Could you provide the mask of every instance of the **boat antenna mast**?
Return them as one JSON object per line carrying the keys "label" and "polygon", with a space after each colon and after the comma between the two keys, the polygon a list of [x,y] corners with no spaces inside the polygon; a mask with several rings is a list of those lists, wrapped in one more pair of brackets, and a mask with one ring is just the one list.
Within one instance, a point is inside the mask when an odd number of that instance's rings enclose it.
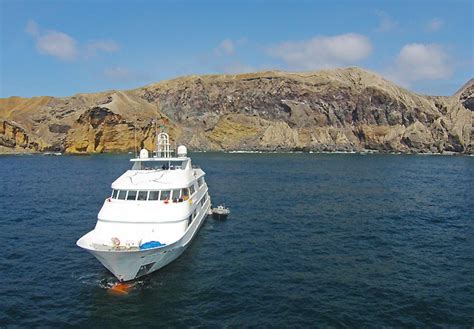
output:
{"label": "boat antenna mast", "polygon": [[157,136],[157,157],[160,158],[169,158],[171,157],[171,153],[169,140],[169,136],[168,134],[164,132],[160,132]]}
{"label": "boat antenna mast", "polygon": [[135,157],[138,157],[137,142],[137,136],[136,127],[137,123],[136,112],[135,114],[135,118],[133,126],[134,126],[134,147]]}

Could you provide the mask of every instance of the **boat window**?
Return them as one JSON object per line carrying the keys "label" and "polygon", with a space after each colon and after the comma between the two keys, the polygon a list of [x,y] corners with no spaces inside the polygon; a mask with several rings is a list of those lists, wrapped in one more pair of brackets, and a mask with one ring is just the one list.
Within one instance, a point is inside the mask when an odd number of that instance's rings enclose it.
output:
{"label": "boat window", "polygon": [[136,200],[137,192],[137,191],[130,190],[129,192],[128,190],[127,200]]}
{"label": "boat window", "polygon": [[170,161],[143,161],[141,166],[141,168],[136,167],[138,168],[136,169],[149,170],[166,170],[170,169]]}
{"label": "boat window", "polygon": [[116,190],[114,189],[112,193],[112,198],[115,199],[116,199],[118,194],[118,190]]}
{"label": "boat window", "polygon": [[167,161],[163,161],[165,162],[158,162],[155,164],[155,168],[157,169],[168,170],[169,168],[169,162]]}
{"label": "boat window", "polygon": [[143,200],[141,201],[147,200],[148,191],[139,191],[138,194],[137,200]]}
{"label": "boat window", "polygon": [[202,208],[203,205],[204,207],[205,199],[205,198],[203,197],[200,202]]}
{"label": "boat window", "polygon": [[165,199],[169,200],[170,198],[171,191],[167,190],[168,191],[161,191],[160,201],[161,200],[167,200]]}
{"label": "boat window", "polygon": [[181,190],[177,189],[175,190],[173,190],[173,194],[172,199],[175,200],[173,199],[178,199],[180,198],[180,194]]}
{"label": "boat window", "polygon": [[118,190],[118,194],[117,199],[124,200],[125,200],[127,191],[125,190]]}
{"label": "boat window", "polygon": [[198,179],[198,185],[200,188],[203,184],[203,178],[202,177]]}
{"label": "boat window", "polygon": [[182,197],[185,198],[189,196],[189,189],[187,188],[183,188],[182,191]]}
{"label": "boat window", "polygon": [[195,192],[194,184],[193,186],[192,184],[189,188],[190,189],[190,193],[192,196]]}
{"label": "boat window", "polygon": [[158,200],[159,198],[159,191],[151,191],[149,192],[149,196],[148,200]]}

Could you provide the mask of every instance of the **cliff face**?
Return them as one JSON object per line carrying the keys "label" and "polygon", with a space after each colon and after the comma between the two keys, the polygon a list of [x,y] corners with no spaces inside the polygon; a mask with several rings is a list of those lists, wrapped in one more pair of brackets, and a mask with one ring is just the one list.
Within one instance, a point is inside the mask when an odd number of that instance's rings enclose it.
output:
{"label": "cliff face", "polygon": [[153,120],[164,126],[176,142],[188,145],[195,150],[292,150],[296,149],[342,151],[369,149],[394,152],[446,152],[473,153],[474,80],[470,81],[453,97],[438,97],[417,95],[393,84],[372,73],[354,68],[305,73],[267,72],[237,75],[193,76],[166,81],[129,91],[112,91],[93,94],[82,94],[64,98],[42,97],[27,99],[12,97],[0,100],[0,151],[62,151],[74,153],[133,150],[136,141],[138,147],[153,148],[155,135]]}

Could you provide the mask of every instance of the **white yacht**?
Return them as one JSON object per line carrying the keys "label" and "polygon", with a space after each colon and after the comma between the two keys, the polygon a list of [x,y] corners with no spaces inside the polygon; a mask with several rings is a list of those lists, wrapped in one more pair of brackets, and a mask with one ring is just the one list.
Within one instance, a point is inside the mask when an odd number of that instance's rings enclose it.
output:
{"label": "white yacht", "polygon": [[138,158],[130,159],[133,164],[132,169],[127,171],[112,183],[112,194],[105,201],[98,215],[98,220],[94,229],[79,239],[76,244],[92,254],[121,281],[128,281],[156,271],[179,257],[188,246],[209,213],[211,201],[208,192],[208,188],[204,178],[205,174],[201,169],[193,167],[185,146],[178,146],[177,156],[172,156],[168,134],[160,133],[157,137],[157,152],[151,154],[145,149],[141,150]]}

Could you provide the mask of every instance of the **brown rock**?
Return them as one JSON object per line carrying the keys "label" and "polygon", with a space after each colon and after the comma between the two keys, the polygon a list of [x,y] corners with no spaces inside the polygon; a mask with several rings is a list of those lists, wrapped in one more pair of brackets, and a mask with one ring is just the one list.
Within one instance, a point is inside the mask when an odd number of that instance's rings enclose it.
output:
{"label": "brown rock", "polygon": [[185,143],[193,149],[208,150],[232,150],[236,149],[255,150],[309,150],[354,151],[369,149],[390,152],[436,152],[451,151],[461,153],[473,153],[473,114],[471,104],[473,97],[474,83],[473,79],[452,97],[421,96],[399,87],[370,72],[355,68],[347,68],[306,73],[266,72],[232,75],[191,76],[165,81],[128,91],[112,91],[93,94],[80,94],[67,98],[37,97],[28,99],[15,97],[0,100],[0,152],[11,150],[41,151],[58,149],[73,153],[127,151],[142,147],[153,148],[157,122],[168,130],[176,143]]}

